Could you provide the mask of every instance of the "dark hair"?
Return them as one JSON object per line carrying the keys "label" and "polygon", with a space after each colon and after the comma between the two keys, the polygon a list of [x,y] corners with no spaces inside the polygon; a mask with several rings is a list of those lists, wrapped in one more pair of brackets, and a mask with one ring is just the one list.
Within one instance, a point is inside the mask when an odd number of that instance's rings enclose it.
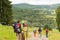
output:
{"label": "dark hair", "polygon": [[18,19],[17,23],[21,22],[19,21]]}

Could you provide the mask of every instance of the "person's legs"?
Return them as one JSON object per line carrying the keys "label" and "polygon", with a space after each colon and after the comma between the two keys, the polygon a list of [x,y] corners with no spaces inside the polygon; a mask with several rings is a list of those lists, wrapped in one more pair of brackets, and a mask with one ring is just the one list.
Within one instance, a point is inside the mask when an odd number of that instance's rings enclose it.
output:
{"label": "person's legs", "polygon": [[42,37],[41,31],[40,33],[40,37]]}
{"label": "person's legs", "polygon": [[36,32],[34,32],[34,37],[36,37]]}
{"label": "person's legs", "polygon": [[20,33],[16,33],[17,39],[18,40],[20,40]]}
{"label": "person's legs", "polygon": [[17,32],[16,34],[17,40],[19,40],[19,37],[17,36],[19,36]]}
{"label": "person's legs", "polygon": [[21,35],[19,32],[19,40],[21,40],[21,37],[20,39]]}
{"label": "person's legs", "polygon": [[46,38],[48,38],[48,32],[46,32]]}
{"label": "person's legs", "polygon": [[22,40],[25,40],[25,37],[23,32],[22,35]]}

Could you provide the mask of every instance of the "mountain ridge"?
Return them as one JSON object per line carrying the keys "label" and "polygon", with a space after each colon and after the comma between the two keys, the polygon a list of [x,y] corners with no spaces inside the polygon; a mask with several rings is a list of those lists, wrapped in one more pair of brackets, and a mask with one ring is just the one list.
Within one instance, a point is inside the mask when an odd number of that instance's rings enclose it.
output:
{"label": "mountain ridge", "polygon": [[60,4],[56,4],[48,5],[33,5],[25,3],[20,3],[22,4],[15,4],[11,5],[14,7],[21,8],[26,8],[37,9],[45,9],[43,8],[47,9],[51,9],[53,10],[56,9],[59,5],[60,7]]}

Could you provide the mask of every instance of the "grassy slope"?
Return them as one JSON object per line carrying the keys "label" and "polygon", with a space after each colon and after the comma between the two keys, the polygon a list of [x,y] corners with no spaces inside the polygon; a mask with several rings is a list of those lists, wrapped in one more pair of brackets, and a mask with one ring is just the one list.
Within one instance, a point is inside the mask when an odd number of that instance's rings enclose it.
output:
{"label": "grassy slope", "polygon": [[53,30],[55,31],[50,31],[49,34],[49,40],[60,40],[60,32],[57,31],[59,30]]}
{"label": "grassy slope", "polygon": [[0,40],[16,40],[16,37],[12,29],[12,27],[4,26],[0,25]]}
{"label": "grassy slope", "polygon": [[[52,30],[54,31],[49,31],[49,40],[60,40],[60,32],[57,30]],[[42,34],[45,35],[45,31],[43,30]]]}
{"label": "grassy slope", "polygon": [[[0,25],[0,40],[16,40],[16,37],[13,31],[12,27],[4,26]],[[49,31],[49,40],[60,40],[60,32],[57,31],[59,30],[55,30],[53,31]],[[35,28],[29,28],[30,32],[31,31],[34,29],[37,29]],[[42,33],[45,35],[45,32],[44,29]]]}

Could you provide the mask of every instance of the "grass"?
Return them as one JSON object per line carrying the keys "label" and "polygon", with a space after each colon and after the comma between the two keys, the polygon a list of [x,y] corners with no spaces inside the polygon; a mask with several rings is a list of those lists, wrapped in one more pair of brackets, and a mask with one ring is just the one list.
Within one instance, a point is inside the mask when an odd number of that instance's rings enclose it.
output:
{"label": "grass", "polygon": [[[51,40],[60,40],[60,32],[58,30],[54,29],[53,31],[49,31],[48,37],[49,35],[48,39]],[[43,30],[42,34],[45,35],[45,31]]]}
{"label": "grass", "polygon": [[[15,33],[13,32],[13,28],[11,26],[2,26],[2,25],[0,25],[0,40],[16,40],[16,36]],[[60,32],[59,31],[54,29],[53,31],[49,31],[49,40],[60,40]],[[30,32],[33,31],[34,29],[39,29],[35,27],[35,28],[34,27],[28,27],[28,30]],[[45,35],[45,31],[44,30],[42,32],[43,35]],[[29,35],[30,35],[30,34]],[[31,37],[31,36],[30,36]]]}
{"label": "grass", "polygon": [[16,37],[14,32],[13,31],[12,27],[8,26],[4,26],[0,25],[0,40],[16,40]]}
{"label": "grass", "polygon": [[59,30],[53,30],[55,31],[50,31],[49,34],[49,40],[60,40],[60,32],[57,31]]}

